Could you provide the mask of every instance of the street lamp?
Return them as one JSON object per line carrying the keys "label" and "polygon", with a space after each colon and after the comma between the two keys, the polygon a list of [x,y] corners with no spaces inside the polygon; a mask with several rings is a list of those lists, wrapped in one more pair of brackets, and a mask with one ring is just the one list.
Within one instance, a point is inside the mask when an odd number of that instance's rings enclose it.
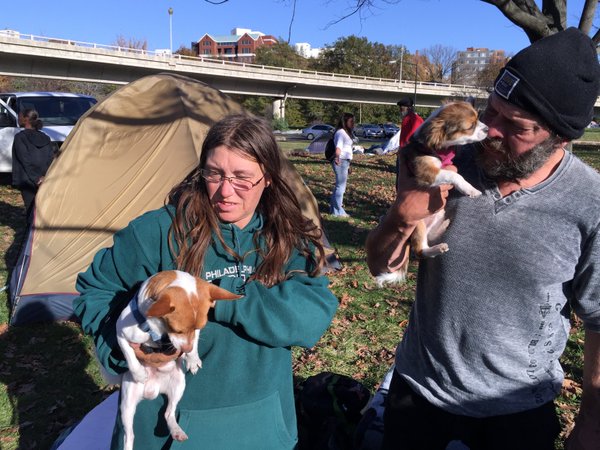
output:
{"label": "street lamp", "polygon": [[[416,105],[417,96],[417,92],[418,62],[418,50],[415,53],[415,63],[407,62],[407,63],[415,66],[414,89],[414,104]],[[400,64],[399,73],[399,82],[401,85],[402,81],[403,57],[403,47],[400,56],[400,61],[399,59]],[[392,64],[396,64],[399,60],[392,60],[387,63]],[[398,87],[401,88],[401,86]]]}
{"label": "street lamp", "polygon": [[172,24],[173,8],[169,7],[168,11],[169,17],[169,25],[170,33],[169,31],[170,41],[170,53],[171,55],[173,54],[172,47],[173,49],[172,42]]}
{"label": "street lamp", "polygon": [[[399,69],[399,73],[398,77],[400,84],[402,81],[403,59],[404,49],[404,48],[405,47],[401,47],[400,52],[400,58],[399,60],[400,64]],[[389,61],[389,64],[395,64],[399,61],[397,60],[393,60]]]}
{"label": "street lamp", "polygon": [[419,61],[418,55],[418,51],[416,51],[415,54],[415,75],[414,84],[415,82],[414,91],[414,104],[416,107],[417,101],[417,86],[418,66],[418,59]]}

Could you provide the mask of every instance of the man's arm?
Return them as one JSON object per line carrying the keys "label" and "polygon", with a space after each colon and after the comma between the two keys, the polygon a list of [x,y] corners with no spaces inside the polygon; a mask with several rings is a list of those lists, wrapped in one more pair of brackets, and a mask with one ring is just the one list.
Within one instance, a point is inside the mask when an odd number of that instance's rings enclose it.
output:
{"label": "man's arm", "polygon": [[585,331],[584,357],[583,390],[580,408],[575,427],[570,435],[566,445],[567,450],[600,450],[600,333]]}
{"label": "man's arm", "polygon": [[[403,157],[401,153],[400,157],[397,195],[396,199],[386,214],[380,221],[377,227],[370,232],[366,241],[367,263],[372,274],[377,275],[395,271],[408,256],[407,247],[407,242],[417,223],[440,209],[444,207],[448,192],[453,186],[447,185],[425,189],[417,187],[416,182],[409,172]],[[457,170],[452,166],[447,166],[452,170]]]}

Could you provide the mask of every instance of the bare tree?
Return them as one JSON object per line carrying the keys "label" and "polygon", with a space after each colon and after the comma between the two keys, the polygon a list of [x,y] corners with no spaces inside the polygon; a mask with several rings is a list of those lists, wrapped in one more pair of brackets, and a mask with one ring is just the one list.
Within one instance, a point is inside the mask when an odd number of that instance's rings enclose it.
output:
{"label": "bare tree", "polygon": [[[507,18],[513,23],[523,29],[531,42],[532,42],[567,28],[567,0],[543,0],[541,11],[534,0],[480,0],[486,3],[496,6],[502,13]],[[596,0],[586,0],[583,6],[578,27],[583,32],[589,35],[592,30],[594,17],[598,1]],[[591,38],[597,46],[600,41],[600,32],[595,26],[596,30]]]}
{"label": "bare tree", "polygon": [[451,73],[453,64],[456,60],[457,52],[454,48],[437,44],[421,51],[421,54],[427,58],[429,66],[431,81],[442,82],[447,81]]}
{"label": "bare tree", "polygon": [[146,51],[148,45],[146,39],[140,40],[133,38],[126,38],[122,35],[118,35],[113,45],[126,49],[129,49]]}
{"label": "bare tree", "polygon": [[[532,42],[567,28],[567,0],[543,0],[541,11],[535,0],[479,0],[497,7],[506,18],[523,30]],[[373,9],[381,10],[384,5],[392,5],[397,4],[402,0],[352,0],[351,5],[343,15],[332,20],[328,26],[338,23],[353,15],[359,15],[362,20],[369,16]],[[600,46],[600,27],[592,25],[599,0],[585,0],[581,13],[578,28],[583,32],[590,35],[595,45]],[[297,0],[291,0],[294,12],[290,21],[289,32],[290,37],[295,15]],[[204,0],[213,4],[221,4],[230,0]]]}

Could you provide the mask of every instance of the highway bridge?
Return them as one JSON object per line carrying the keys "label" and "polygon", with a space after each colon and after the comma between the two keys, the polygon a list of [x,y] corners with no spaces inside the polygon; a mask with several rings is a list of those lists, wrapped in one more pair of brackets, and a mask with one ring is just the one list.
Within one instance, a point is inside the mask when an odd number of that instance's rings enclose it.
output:
{"label": "highway bridge", "polygon": [[0,30],[0,75],[44,78],[116,84],[125,84],[147,75],[162,72],[175,73],[197,79],[229,94],[265,96],[273,98],[273,112],[275,117],[285,117],[285,100],[290,98],[340,102],[349,102],[393,105],[403,96],[415,96],[417,106],[428,107],[438,107],[443,99],[487,98],[488,94],[485,90],[471,86],[368,77],[266,66],[215,59],[189,57],[128,48],[23,34],[8,30]]}

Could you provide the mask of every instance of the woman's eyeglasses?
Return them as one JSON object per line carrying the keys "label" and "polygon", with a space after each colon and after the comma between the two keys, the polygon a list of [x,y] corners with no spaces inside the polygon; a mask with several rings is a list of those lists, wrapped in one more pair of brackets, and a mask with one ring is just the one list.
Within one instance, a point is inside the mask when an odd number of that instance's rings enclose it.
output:
{"label": "woman's eyeglasses", "polygon": [[233,177],[226,177],[219,173],[204,169],[200,169],[200,174],[204,180],[209,183],[216,183],[220,184],[227,180],[235,190],[244,191],[248,191],[255,187],[261,182],[265,175],[263,173],[263,176],[255,182],[253,182],[245,178]]}

